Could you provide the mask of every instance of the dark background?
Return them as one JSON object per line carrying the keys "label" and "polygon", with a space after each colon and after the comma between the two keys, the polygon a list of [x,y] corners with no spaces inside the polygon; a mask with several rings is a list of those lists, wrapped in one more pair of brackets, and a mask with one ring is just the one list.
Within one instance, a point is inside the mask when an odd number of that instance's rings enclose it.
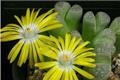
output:
{"label": "dark background", "polygon": [[[1,20],[1,24],[2,26],[0,27],[4,27],[6,24],[11,23],[17,23],[17,22],[13,16],[15,15],[22,16],[20,15],[25,15],[26,9],[26,8],[30,7],[28,8],[43,8],[41,12],[43,13],[44,12],[54,7],[54,6],[56,2],[57,1],[2,1],[1,8],[2,8],[1,11],[2,11],[1,18],[2,18]],[[97,2],[95,1],[68,1],[71,5],[76,4],[77,4],[81,5],[84,11],[83,10],[84,14],[86,11],[93,11],[96,15],[96,12],[100,11],[104,11],[104,12],[108,13],[111,18],[112,21],[115,17],[116,17],[120,16],[120,2],[114,2],[110,1],[112,2],[102,1]],[[12,64],[9,64],[9,61],[7,60],[7,56],[10,51],[14,45],[15,45],[17,41],[11,41],[9,42],[5,42],[3,43],[2,41],[1,48],[1,57],[2,67],[1,65],[2,69],[0,70],[2,70],[1,74],[2,78],[1,80],[13,80],[12,75]],[[24,74],[25,74],[26,74],[26,70],[23,69],[26,68],[26,65],[23,65],[23,67],[19,69],[22,70],[24,70]],[[27,75],[25,75],[23,75],[25,76]]]}

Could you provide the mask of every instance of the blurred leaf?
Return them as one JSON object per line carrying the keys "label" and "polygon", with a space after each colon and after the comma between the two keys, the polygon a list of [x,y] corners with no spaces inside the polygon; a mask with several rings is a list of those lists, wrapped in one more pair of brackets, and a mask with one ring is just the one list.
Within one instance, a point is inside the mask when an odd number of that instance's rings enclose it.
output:
{"label": "blurred leaf", "polygon": [[91,40],[95,37],[96,27],[96,22],[95,17],[93,13],[94,12],[89,11],[84,15],[83,20],[83,25],[82,29],[83,27],[82,31],[82,35],[84,40],[86,40],[93,41]]}
{"label": "blurred leaf", "polygon": [[78,38],[82,38],[80,33],[76,30],[72,31],[70,33],[72,37],[75,36]]}
{"label": "blurred leaf", "polygon": [[115,42],[116,49],[116,53],[119,53],[120,51],[120,17],[118,17],[114,19],[111,24],[110,27],[112,29],[116,35],[116,44]]}
{"label": "blurred leaf", "polygon": [[57,2],[55,5],[55,9],[63,19],[64,19],[67,13],[71,6],[70,5],[68,2]]}
{"label": "blurred leaf", "polygon": [[98,34],[93,41],[94,49],[96,50],[94,50],[97,55],[96,56],[96,61],[97,67],[92,69],[85,69],[87,70],[91,73],[95,75],[95,79],[93,80],[106,80],[109,75],[109,74],[111,71],[111,55],[115,52],[116,48],[115,48],[114,44],[116,40],[116,38],[115,34],[111,29],[107,28],[105,29]]}
{"label": "blurred leaf", "polygon": [[[95,47],[95,44],[97,44],[97,43],[106,42],[109,40],[109,42],[108,43],[111,43],[112,42],[114,44],[116,40],[116,36],[115,36],[115,33],[109,28],[107,28],[100,32],[99,34],[94,38],[93,43]],[[107,40],[107,41],[104,40]],[[110,42],[110,41],[112,41]]]}
{"label": "blurred leaf", "polygon": [[83,20],[83,28],[82,33],[84,40],[87,40],[92,41],[97,34],[99,34],[99,32],[100,32],[109,24],[110,20],[109,14],[108,16],[105,12],[99,12],[95,15],[97,16],[94,16],[93,12],[89,11],[84,15]]}
{"label": "blurred leaf", "polygon": [[78,23],[82,15],[83,11],[84,10],[80,7],[82,6],[77,5],[73,5],[69,10],[67,15],[66,16],[66,22],[67,22],[69,29],[70,27],[72,31],[73,30],[77,27],[74,26],[78,26]]}
{"label": "blurred leaf", "polygon": [[111,24],[110,27],[116,34],[119,34],[120,32],[120,17],[118,17],[114,19]]}
{"label": "blurred leaf", "polygon": [[96,15],[96,33],[100,32],[101,31],[109,24],[110,20],[110,18],[108,14],[104,12],[98,12]]}
{"label": "blurred leaf", "polygon": [[25,65],[21,66],[23,67],[18,67],[17,64],[17,60],[15,60],[15,61],[12,65],[12,70],[13,80],[26,80],[26,76],[27,72],[26,73],[27,70],[25,69],[27,69]]}
{"label": "blurred leaf", "polygon": [[68,2],[57,2],[55,6],[55,10],[59,13],[57,17],[57,18],[64,26],[61,28],[49,31],[49,33],[55,36],[63,36],[67,33],[69,33],[74,30],[77,29],[78,25],[79,27],[79,21],[82,15],[82,8],[78,5],[73,5],[72,8]]}
{"label": "blurred leaf", "polygon": [[116,49],[116,53],[120,53],[120,34],[115,35],[117,36],[116,43],[115,42]]}

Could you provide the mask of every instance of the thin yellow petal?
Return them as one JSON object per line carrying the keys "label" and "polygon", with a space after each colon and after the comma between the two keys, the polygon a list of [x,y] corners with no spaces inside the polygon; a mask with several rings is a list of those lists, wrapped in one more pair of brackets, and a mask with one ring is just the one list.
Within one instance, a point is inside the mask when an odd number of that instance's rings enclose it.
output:
{"label": "thin yellow petal", "polygon": [[34,62],[33,63],[34,59],[33,61],[33,55],[32,44],[30,44],[29,51],[29,64],[31,68],[32,66]]}
{"label": "thin yellow petal", "polygon": [[27,8],[26,12],[26,16],[27,24],[31,23],[30,22],[30,8]]}
{"label": "thin yellow petal", "polygon": [[80,38],[78,39],[77,39],[71,48],[71,51],[75,51],[74,50],[78,44],[79,44],[82,39]]}
{"label": "thin yellow petal", "polygon": [[65,71],[63,71],[63,73],[61,77],[61,80],[65,80]]}
{"label": "thin yellow petal", "polygon": [[8,31],[12,32],[16,32],[20,29],[19,28],[13,27],[2,27],[4,28],[0,29],[0,32],[8,32]]}
{"label": "thin yellow petal", "polygon": [[11,64],[13,62],[17,55],[18,55],[21,48],[24,42],[25,41],[21,40],[13,47],[8,56],[8,59],[11,59]]}
{"label": "thin yellow petal", "polygon": [[49,23],[50,21],[55,19],[58,13],[56,12],[53,13],[44,19],[39,25],[40,30],[48,25],[49,25]]}
{"label": "thin yellow petal", "polygon": [[74,61],[79,63],[80,60],[87,62],[95,62],[95,59],[89,58],[78,58]]}
{"label": "thin yellow petal", "polygon": [[34,62],[36,63],[38,59],[37,56],[37,51],[36,51],[34,43],[32,41],[32,46],[33,54]]}
{"label": "thin yellow petal", "polygon": [[15,40],[19,39],[21,38],[17,35],[13,35],[11,32],[11,34],[7,33],[2,33],[0,39],[1,37],[1,40],[2,42]]}
{"label": "thin yellow petal", "polygon": [[77,60],[72,63],[82,66],[91,67],[91,68],[96,67],[96,64],[91,63],[87,62],[83,61],[85,60],[81,60],[79,61]]}
{"label": "thin yellow petal", "polygon": [[53,61],[49,62],[44,62],[36,63],[35,66],[38,67],[40,68],[38,69],[43,69],[50,68],[56,65],[58,63],[56,61]]}
{"label": "thin yellow petal", "polygon": [[63,72],[64,71],[60,70],[56,78],[56,80],[61,80],[61,75],[62,77]]}
{"label": "thin yellow petal", "polygon": [[63,24],[55,24],[47,26],[44,28],[40,29],[40,32],[43,32],[55,29],[59,28],[63,26]]}
{"label": "thin yellow petal", "polygon": [[64,76],[65,74],[65,79],[63,80],[69,80],[69,76],[68,71],[65,71],[65,72]]}
{"label": "thin yellow petal", "polygon": [[73,76],[71,70],[69,70],[69,80],[73,80]]}
{"label": "thin yellow petal", "polygon": [[40,48],[40,51],[42,55],[49,57],[53,59],[58,60],[57,55],[56,53],[51,50],[50,50],[46,48]]}
{"label": "thin yellow petal", "polygon": [[29,53],[30,53],[30,49],[29,51],[30,47],[30,43],[27,43],[26,47],[26,51],[24,57],[24,63],[27,61]]}
{"label": "thin yellow petal", "polygon": [[69,50],[68,49],[70,42],[71,38],[70,34],[66,34],[65,37],[65,50]]}
{"label": "thin yellow petal", "polygon": [[50,25],[57,24],[61,21],[56,20],[52,20],[51,23],[50,21],[48,27]]}
{"label": "thin yellow petal", "polygon": [[55,71],[49,79],[50,80],[60,80],[60,76],[61,77],[63,71],[62,71],[58,68],[56,72]]}
{"label": "thin yellow petal", "polygon": [[94,50],[94,48],[83,48],[78,51],[80,52],[74,53],[76,56],[82,53],[84,53],[91,50]]}
{"label": "thin yellow petal", "polygon": [[72,39],[68,48],[68,50],[71,50],[73,45],[74,45],[76,38],[76,37],[75,35]]}
{"label": "thin yellow petal", "polygon": [[8,24],[4,27],[13,27],[20,28],[20,26],[16,24],[12,23]]}
{"label": "thin yellow petal", "polygon": [[37,18],[38,15],[41,9],[42,8],[38,9],[38,10],[33,18],[33,24]]}
{"label": "thin yellow petal", "polygon": [[44,61],[43,57],[40,53],[39,47],[40,48],[39,46],[41,46],[38,40],[37,40],[35,41],[34,42],[35,48],[37,53],[40,60],[40,61]]}
{"label": "thin yellow petal", "polygon": [[93,79],[94,77],[94,76],[83,70],[75,66],[74,67],[75,71],[76,71],[83,76],[89,79]]}
{"label": "thin yellow petal", "polygon": [[44,77],[43,80],[49,80],[49,79],[53,73],[57,70],[57,68],[59,67],[55,66],[47,72]]}
{"label": "thin yellow petal", "polygon": [[61,45],[63,51],[65,47],[64,41],[62,37],[58,37],[59,42]]}
{"label": "thin yellow petal", "polygon": [[77,58],[81,58],[93,56],[96,56],[96,54],[92,52],[84,52],[86,53],[82,53],[78,56],[77,57]]}
{"label": "thin yellow petal", "polygon": [[78,78],[75,72],[73,72],[75,71],[71,69],[71,73],[73,77],[73,80],[78,80]]}
{"label": "thin yellow petal", "polygon": [[27,27],[24,25],[27,25],[27,21],[25,16],[21,16],[21,18],[23,25],[22,27]]}
{"label": "thin yellow petal", "polygon": [[14,16],[21,26],[23,26],[23,24],[19,17],[15,15],[16,16]]}
{"label": "thin yellow petal", "polygon": [[39,25],[44,18],[46,18],[46,16],[47,16],[53,12],[53,9],[50,10],[46,13],[43,14],[38,17],[35,23],[36,24],[38,25],[39,28]]}
{"label": "thin yellow petal", "polygon": [[36,9],[33,8],[31,13],[30,16],[30,23],[33,22],[34,14],[34,10]]}
{"label": "thin yellow petal", "polygon": [[22,48],[22,50],[20,54],[19,60],[17,65],[21,67],[23,63],[25,63],[26,60],[28,55],[29,49],[29,43],[25,42],[25,43]]}
{"label": "thin yellow petal", "polygon": [[56,44],[60,51],[61,49],[61,47],[59,42],[58,39],[51,35],[52,36],[50,36],[52,41],[56,43]]}
{"label": "thin yellow petal", "polygon": [[87,41],[85,42],[84,42],[78,45],[78,46],[74,51],[73,53],[77,53],[75,54],[79,53],[80,50],[91,42]]}

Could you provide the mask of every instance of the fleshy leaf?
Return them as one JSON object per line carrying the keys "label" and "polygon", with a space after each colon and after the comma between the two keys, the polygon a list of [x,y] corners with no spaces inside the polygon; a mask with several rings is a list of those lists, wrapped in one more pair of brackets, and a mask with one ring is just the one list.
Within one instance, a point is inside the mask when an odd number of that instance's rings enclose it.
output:
{"label": "fleshy leaf", "polygon": [[86,69],[90,71],[89,72],[93,73],[95,75],[95,79],[93,80],[106,80],[108,76],[111,71],[111,57],[113,53],[114,53],[116,49],[114,45],[115,41],[116,41],[116,37],[115,34],[111,29],[107,28],[105,29],[98,34],[93,41],[94,49],[96,50],[94,50],[96,54],[96,61],[97,67],[93,69]]}
{"label": "fleshy leaf", "polygon": [[116,37],[117,37],[115,45],[116,47],[116,53],[120,53],[120,34],[117,34]]}
{"label": "fleshy leaf", "polygon": [[94,12],[89,11],[84,15],[83,20],[83,25],[82,29],[83,27],[82,31],[82,35],[84,40],[93,41],[91,40],[95,37],[96,27],[96,22],[95,17],[93,13]]}
{"label": "fleshy leaf", "polygon": [[[108,39],[110,41],[114,44],[116,40],[116,38],[115,33],[109,28],[107,28],[105,29],[98,34],[94,39],[93,43],[94,45],[98,43],[99,41],[99,43],[104,42],[104,39]],[[102,40],[102,41],[101,42],[101,40]]]}
{"label": "fleshy leaf", "polygon": [[114,19],[110,26],[111,29],[115,32],[116,36],[116,44],[115,42],[116,49],[116,53],[119,53],[120,51],[120,17],[118,17]]}
{"label": "fleshy leaf", "polygon": [[67,15],[66,16],[66,21],[68,25],[71,29],[72,30],[76,28],[75,26],[79,26],[77,25],[82,15],[83,11],[84,10],[80,7],[82,6],[77,5],[73,5],[69,10]]}
{"label": "fleshy leaf", "polygon": [[120,17],[118,17],[114,19],[110,26],[110,27],[116,34],[120,34]]}
{"label": "fleshy leaf", "polygon": [[108,14],[104,12],[98,12],[96,15],[96,33],[100,32],[101,31],[109,24],[110,20],[110,18]]}
{"label": "fleshy leaf", "polygon": [[68,2],[57,2],[55,6],[55,9],[59,14],[62,18],[65,18],[66,15],[71,6],[70,5]]}
{"label": "fleshy leaf", "polygon": [[55,9],[58,13],[57,20],[61,21],[59,22],[63,24],[63,27],[61,28],[49,31],[49,33],[55,36],[63,36],[67,33],[69,33],[73,30],[77,29],[77,28],[79,25],[79,21],[82,15],[82,8],[78,5],[73,5],[72,8],[68,2],[57,2],[55,6]]}

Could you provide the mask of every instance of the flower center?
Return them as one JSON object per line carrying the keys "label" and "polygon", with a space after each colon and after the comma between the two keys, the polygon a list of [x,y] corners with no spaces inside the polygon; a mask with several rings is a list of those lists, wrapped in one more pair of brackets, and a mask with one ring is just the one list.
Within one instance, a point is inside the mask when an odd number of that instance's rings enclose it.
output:
{"label": "flower center", "polygon": [[60,53],[59,51],[58,62],[61,68],[62,67],[63,68],[67,68],[72,67],[72,62],[73,64],[74,57],[72,53],[68,51],[61,51]]}
{"label": "flower center", "polygon": [[22,37],[26,39],[32,39],[37,38],[39,31],[36,29],[36,25],[32,24],[28,24],[30,25],[25,25],[23,29],[22,27],[19,31],[20,33],[20,37]]}

